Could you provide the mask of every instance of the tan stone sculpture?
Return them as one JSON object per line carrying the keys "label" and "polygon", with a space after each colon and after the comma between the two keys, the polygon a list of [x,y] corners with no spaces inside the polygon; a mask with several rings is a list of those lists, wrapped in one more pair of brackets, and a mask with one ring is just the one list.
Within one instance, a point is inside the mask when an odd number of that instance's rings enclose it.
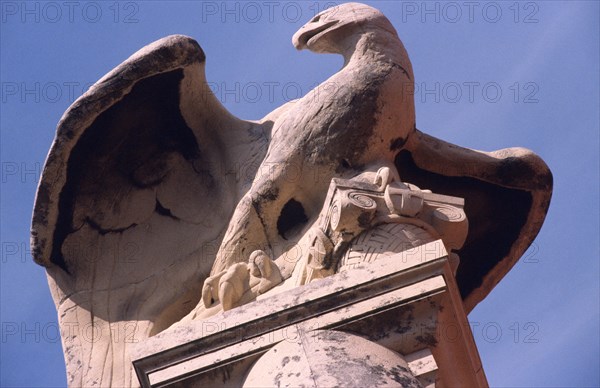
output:
{"label": "tan stone sculpture", "polygon": [[[255,250],[250,256],[249,263],[237,263],[206,279],[203,290],[203,303],[191,315],[191,319],[207,317],[221,310],[227,310],[249,302],[285,281],[285,285],[272,291],[278,292],[329,276],[339,271],[349,270],[363,262],[369,262],[383,256],[408,250],[436,239],[441,239],[449,251],[461,248],[467,236],[468,224],[461,199],[431,193],[401,182],[394,166],[381,166],[375,164],[349,181],[333,177],[322,209],[313,225],[306,232],[302,231],[300,240],[273,262],[262,250]],[[376,244],[373,240],[373,234],[383,232],[390,234]],[[459,260],[457,255],[451,253],[456,268]],[[378,167],[376,172],[370,171]]]}
{"label": "tan stone sculpture", "polygon": [[[185,36],[170,36],[145,47],[100,80],[68,109],[60,121],[37,193],[32,225],[32,245],[34,260],[47,268],[50,287],[59,315],[70,386],[131,386],[137,384],[128,360],[131,346],[183,320],[202,318],[258,298],[263,294],[295,287],[366,260],[358,247],[382,235],[415,243],[441,237],[449,251],[455,251],[456,276],[467,312],[483,299],[523,254],[541,227],[551,197],[552,177],[544,162],[529,150],[513,148],[489,153],[465,149],[434,138],[417,130],[411,88],[414,78],[409,58],[393,26],[378,10],[352,2],[321,13],[295,33],[293,43],[299,49],[342,54],[345,67],[301,99],[282,106],[256,123],[232,117],[209,90],[204,75],[205,54],[195,41]],[[245,183],[232,169],[239,165],[253,166],[254,181]],[[80,334],[86,330],[93,333],[91,342]]]}

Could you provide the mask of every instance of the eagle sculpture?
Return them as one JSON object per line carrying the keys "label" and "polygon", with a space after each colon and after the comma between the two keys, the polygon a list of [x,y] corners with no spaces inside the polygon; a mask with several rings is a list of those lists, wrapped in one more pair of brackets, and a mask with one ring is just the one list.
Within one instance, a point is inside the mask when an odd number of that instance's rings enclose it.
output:
{"label": "eagle sculpture", "polygon": [[[470,227],[466,241],[458,253],[460,260],[456,276],[467,312],[483,299],[524,253],[541,227],[551,198],[552,176],[544,162],[532,152],[518,147],[488,153],[461,148],[417,131],[412,90],[414,78],[410,60],[393,26],[378,10],[362,4],[348,3],[320,13],[293,35],[295,48],[344,55],[344,67],[300,100],[289,102],[257,122],[238,119],[226,110],[211,92],[204,75],[205,53],[193,39],[179,35],[166,37],[140,50],[100,80],[68,109],[59,123],[37,193],[32,224],[32,251],[36,262],[45,267],[61,325],[69,385],[76,386],[137,385],[129,360],[130,346],[169,327],[201,306],[202,286],[207,279],[239,263],[246,263],[257,250],[274,260],[288,247],[298,242],[321,210],[331,179],[354,177],[369,164],[382,162],[395,166],[401,179],[442,194],[464,198]],[[234,169],[243,165],[250,169],[254,179],[246,182]],[[81,334],[91,326],[91,341]]]}

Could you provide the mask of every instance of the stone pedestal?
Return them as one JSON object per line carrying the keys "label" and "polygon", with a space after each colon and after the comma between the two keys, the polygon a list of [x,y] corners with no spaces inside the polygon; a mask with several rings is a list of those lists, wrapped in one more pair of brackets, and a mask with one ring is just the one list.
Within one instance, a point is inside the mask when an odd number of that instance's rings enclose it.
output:
{"label": "stone pedestal", "polygon": [[484,387],[487,383],[443,243],[438,240],[410,250],[316,281],[304,286],[267,297],[206,319],[171,328],[139,344],[132,356],[134,367],[142,387],[211,386],[315,386],[382,385],[438,387]]}

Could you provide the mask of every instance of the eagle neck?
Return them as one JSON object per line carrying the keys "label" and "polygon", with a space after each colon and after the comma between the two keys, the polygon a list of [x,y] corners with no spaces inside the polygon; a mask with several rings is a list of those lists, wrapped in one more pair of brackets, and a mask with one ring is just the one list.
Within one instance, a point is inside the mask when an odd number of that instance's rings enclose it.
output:
{"label": "eagle neck", "polygon": [[366,31],[356,37],[353,43],[348,45],[348,49],[343,51],[344,61],[344,67],[351,66],[359,66],[366,63],[372,64],[377,62],[402,65],[405,55],[405,50],[398,37],[390,33],[378,31]]}

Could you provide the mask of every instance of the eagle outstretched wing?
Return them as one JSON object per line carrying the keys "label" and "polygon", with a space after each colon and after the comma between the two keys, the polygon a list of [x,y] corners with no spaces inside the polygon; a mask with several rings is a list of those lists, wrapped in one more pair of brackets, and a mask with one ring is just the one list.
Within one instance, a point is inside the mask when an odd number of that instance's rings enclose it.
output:
{"label": "eagle outstretched wing", "polygon": [[403,149],[398,155],[395,162],[402,179],[437,193],[465,198],[465,211],[469,220],[469,232],[463,247],[458,251],[460,262],[456,276],[466,311],[470,312],[479,302],[483,300],[524,254],[540,230],[549,206],[552,193],[553,179],[549,168],[541,158],[531,151],[523,148],[511,148],[490,152],[475,151],[446,142],[416,130],[409,138]]}
{"label": "eagle outstretched wing", "polygon": [[[76,322],[83,328],[86,323],[135,323],[136,342],[167,327],[191,310],[199,300],[203,281],[210,271],[225,228],[244,187],[243,176],[254,177],[253,171],[236,172],[236,166],[243,166],[247,170],[259,164],[266,152],[271,121],[251,122],[238,119],[226,111],[207,86],[204,73],[205,54],[193,39],[183,36],[170,36],[143,48],[100,80],[68,109],[58,125],[56,137],[47,159],[37,193],[32,224],[32,253],[36,262],[46,267],[61,323]],[[100,357],[103,352],[92,351],[92,347],[105,346],[107,351],[106,357],[127,357],[125,333],[118,342],[106,335],[98,341],[84,341],[80,332],[63,339],[66,357]],[[76,385],[108,384],[124,381],[115,376],[113,380],[86,380],[86,371],[69,370],[70,382]],[[78,363],[68,361],[68,368]]]}

